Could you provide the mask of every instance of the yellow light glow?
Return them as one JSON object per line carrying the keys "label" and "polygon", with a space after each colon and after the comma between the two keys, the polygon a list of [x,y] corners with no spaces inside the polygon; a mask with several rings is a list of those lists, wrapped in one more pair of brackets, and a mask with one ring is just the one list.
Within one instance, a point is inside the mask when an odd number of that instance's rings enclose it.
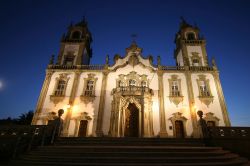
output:
{"label": "yellow light glow", "polygon": [[74,105],[72,108],[73,111],[78,111],[79,110],[79,106],[78,105]]}
{"label": "yellow light glow", "polygon": [[158,110],[159,108],[159,103],[156,101],[155,100],[152,104],[153,110]]}

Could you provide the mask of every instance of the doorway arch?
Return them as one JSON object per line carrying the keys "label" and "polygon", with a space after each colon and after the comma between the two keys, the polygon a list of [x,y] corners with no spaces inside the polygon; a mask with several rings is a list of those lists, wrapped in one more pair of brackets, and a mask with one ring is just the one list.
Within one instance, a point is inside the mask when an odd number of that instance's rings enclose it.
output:
{"label": "doorway arch", "polygon": [[125,111],[125,119],[124,132],[124,136],[127,137],[138,137],[139,135],[139,110],[134,103],[129,103],[129,104],[126,110]]}

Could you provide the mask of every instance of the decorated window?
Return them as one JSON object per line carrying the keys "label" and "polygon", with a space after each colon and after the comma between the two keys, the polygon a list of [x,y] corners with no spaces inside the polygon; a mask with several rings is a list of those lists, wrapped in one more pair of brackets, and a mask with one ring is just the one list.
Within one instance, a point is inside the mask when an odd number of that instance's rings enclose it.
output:
{"label": "decorated window", "polygon": [[84,78],[84,88],[83,95],[81,96],[90,97],[95,97],[95,88],[97,80],[97,77],[96,79],[95,74],[90,73],[87,78]]}
{"label": "decorated window", "polygon": [[201,56],[200,58],[199,53],[196,52],[192,52],[191,55],[190,59],[192,67],[193,66],[202,66],[201,60]]}
{"label": "decorated window", "polygon": [[210,96],[210,93],[207,86],[205,81],[204,80],[200,80],[202,81],[199,81],[199,84],[200,88],[199,86],[200,90],[200,95],[203,96]]}
{"label": "decorated window", "polygon": [[85,96],[93,96],[94,94],[94,81],[93,80],[89,80],[88,79],[86,88],[85,92]]}
{"label": "decorated window", "polygon": [[208,106],[212,101],[213,103],[213,97],[211,93],[209,82],[209,78],[208,80],[205,75],[198,75],[199,79],[198,77],[197,81],[199,93],[199,96],[198,96],[202,103],[203,103]]}
{"label": "decorated window", "polygon": [[66,81],[64,80],[59,80],[58,83],[57,87],[55,91],[55,96],[63,96],[65,92],[66,86]]}
{"label": "decorated window", "polygon": [[180,94],[178,82],[179,81],[175,80],[173,82],[172,80],[171,91],[171,95],[174,96],[180,96]]}
{"label": "decorated window", "polygon": [[171,79],[168,79],[169,83],[169,97],[170,101],[174,103],[177,107],[179,103],[183,101],[183,98],[181,90],[181,79],[179,79],[177,75],[173,75],[172,74]]}
{"label": "decorated window", "polygon": [[63,100],[65,96],[67,86],[69,78],[67,73],[62,73],[64,74],[60,74],[59,77],[56,78],[56,82],[54,88],[54,90],[51,96],[50,95],[50,100],[56,104]]}
{"label": "decorated window", "polygon": [[130,80],[129,81],[129,86],[136,86],[136,81],[132,79]]}

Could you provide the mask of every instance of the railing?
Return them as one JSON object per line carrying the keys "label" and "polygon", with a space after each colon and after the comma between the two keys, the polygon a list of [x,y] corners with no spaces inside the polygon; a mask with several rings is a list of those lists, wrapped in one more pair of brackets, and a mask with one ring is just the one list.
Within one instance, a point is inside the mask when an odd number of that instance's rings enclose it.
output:
{"label": "railing", "polygon": [[213,68],[212,67],[204,66],[190,66],[189,69],[191,71],[213,71]]}
{"label": "railing", "polygon": [[139,86],[126,86],[122,87],[118,87],[114,89],[113,88],[113,93],[120,93],[127,94],[142,95],[144,93],[148,93],[153,94],[153,90],[147,87]]}
{"label": "railing", "polygon": [[215,138],[249,138],[250,140],[250,127],[208,127],[209,133],[210,133],[210,137]]}
{"label": "railing", "polygon": [[10,158],[14,158],[18,156],[20,154],[24,152],[27,152],[36,147],[50,144],[53,142],[54,136],[53,134],[55,130],[55,126],[51,125],[26,125],[28,126],[20,125],[0,125],[0,151],[2,155],[0,155],[0,160],[5,161],[9,160]]}
{"label": "railing", "polygon": [[169,71],[174,70],[179,70],[184,71],[182,70],[197,71],[213,71],[213,68],[208,66],[190,66],[186,68],[184,67],[186,66],[161,66],[161,70],[171,70]]}
{"label": "railing", "polygon": [[184,66],[161,66],[161,69],[164,70],[185,70]]}
{"label": "railing", "polygon": [[237,153],[243,157],[245,157],[249,159],[250,161],[250,127],[208,127],[209,134],[209,138],[206,141],[207,145],[210,146],[218,146],[223,147],[223,149],[229,150],[232,152]]}
{"label": "railing", "polygon": [[49,65],[48,68],[51,69],[66,69],[70,70],[75,69],[90,70],[100,70],[104,69],[104,65]]}
{"label": "railing", "polygon": [[186,44],[201,44],[205,41],[203,40],[184,40],[182,41]]}

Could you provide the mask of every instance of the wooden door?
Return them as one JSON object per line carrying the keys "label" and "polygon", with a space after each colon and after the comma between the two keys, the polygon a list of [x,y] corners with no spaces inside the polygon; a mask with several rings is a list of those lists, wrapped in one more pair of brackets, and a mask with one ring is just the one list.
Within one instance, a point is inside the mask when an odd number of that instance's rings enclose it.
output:
{"label": "wooden door", "polygon": [[176,121],[175,122],[175,130],[176,138],[184,138],[184,129],[183,122],[178,120]]}
{"label": "wooden door", "polygon": [[215,121],[207,121],[207,126],[210,127],[215,127]]}
{"label": "wooden door", "polygon": [[86,120],[81,120],[80,123],[79,128],[78,137],[86,137],[87,133],[87,131],[88,121]]}
{"label": "wooden door", "polygon": [[137,107],[133,104],[130,103],[127,109],[126,108],[125,117],[125,129],[124,136],[127,137],[138,137],[139,135],[139,111]]}

